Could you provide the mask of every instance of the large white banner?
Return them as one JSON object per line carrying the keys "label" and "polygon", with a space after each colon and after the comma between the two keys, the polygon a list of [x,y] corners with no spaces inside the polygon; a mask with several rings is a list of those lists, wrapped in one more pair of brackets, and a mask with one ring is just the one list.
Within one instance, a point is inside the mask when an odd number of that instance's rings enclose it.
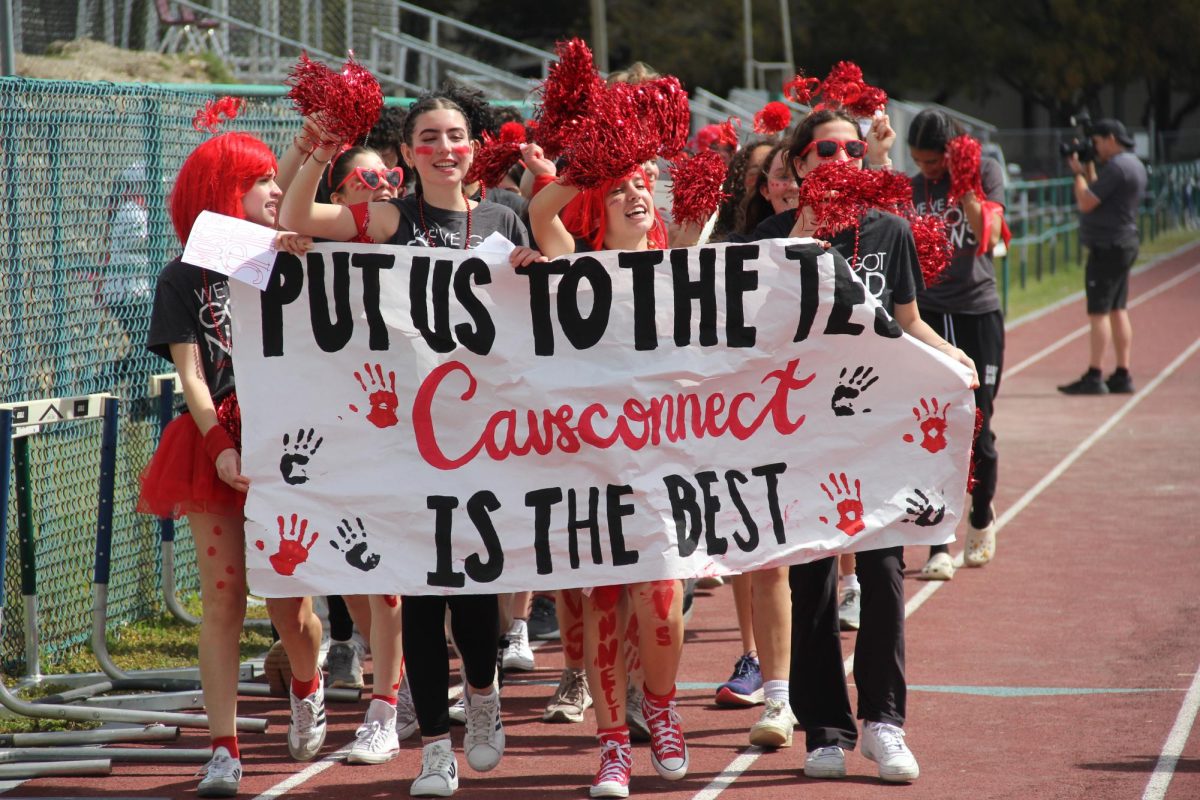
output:
{"label": "large white banner", "polygon": [[975,408],[964,368],[901,332],[842,259],[803,239],[665,251],[587,254],[513,270],[502,255],[435,249],[323,243],[303,260],[281,254],[264,289],[232,283],[235,364],[243,421],[243,467],[253,482],[247,504],[247,563],[252,590],[264,595],[493,592],[599,585],[733,572],[811,560],[836,552],[950,541],[962,512]]}

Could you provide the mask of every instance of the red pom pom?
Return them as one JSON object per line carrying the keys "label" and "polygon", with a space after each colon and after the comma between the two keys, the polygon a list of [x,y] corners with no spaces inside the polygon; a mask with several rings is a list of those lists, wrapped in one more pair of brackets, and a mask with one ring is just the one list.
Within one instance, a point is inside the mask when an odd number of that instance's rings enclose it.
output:
{"label": "red pom pom", "polygon": [[803,73],[799,73],[790,81],[784,85],[783,90],[784,95],[793,101],[801,105],[810,105],[820,89],[821,83],[818,78],[804,77]]}
{"label": "red pom pom", "polygon": [[740,118],[730,117],[723,123],[721,123],[718,138],[718,143],[729,146],[735,149],[739,146],[740,140],[738,132],[741,123]]}
{"label": "red pom pom", "polygon": [[[512,168],[521,158],[521,142],[504,141],[503,136],[499,139],[495,139],[485,132],[483,136],[483,145],[475,155],[470,169],[465,177],[465,182],[469,184],[479,180],[486,188],[494,188],[499,185]],[[518,123],[505,123],[516,125]]]}
{"label": "red pom pom", "polygon": [[969,192],[975,192],[976,198],[982,201],[984,197],[981,181],[980,163],[981,155],[981,144],[969,135],[960,135],[949,142],[946,149],[946,155],[951,181],[948,202],[952,204],[957,202]]}
{"label": "red pom pom", "polygon": [[906,215],[911,227],[916,246],[918,262],[920,266],[925,286],[930,287],[943,280],[952,258],[953,250],[948,238],[946,223],[941,214],[927,214],[921,215],[910,213]]}
{"label": "red pom pom", "polygon": [[756,133],[768,135],[778,133],[786,129],[791,124],[791,111],[783,102],[773,101],[764,106],[754,117],[754,129]]}
{"label": "red pom pom", "polygon": [[244,108],[245,104],[244,98],[237,98],[229,96],[225,96],[215,100],[208,101],[203,108],[197,111],[192,122],[194,129],[215,134],[223,122],[235,119]]}
{"label": "red pom pom", "polygon": [[[797,75],[783,87],[784,95],[800,104],[812,106],[816,109],[825,108],[843,109],[852,114],[862,117],[869,117],[886,106],[888,96],[881,89],[866,84],[860,68],[852,62],[844,61],[836,64],[824,81],[804,77],[803,73]],[[815,102],[819,94],[821,102]]]}
{"label": "red pom pom", "polygon": [[706,125],[699,130],[695,137],[695,149],[698,151],[708,150],[715,144],[721,141],[721,126],[715,123]]}
{"label": "red pom pom", "polygon": [[547,77],[540,87],[541,102],[536,114],[535,137],[548,158],[554,158],[561,154],[571,140],[578,136],[588,109],[592,95],[603,90],[605,86],[595,67],[591,51],[581,39],[575,38],[556,46],[558,60],[550,69]]}
{"label": "red pom pom", "polygon": [[506,143],[525,143],[526,139],[526,130],[524,125],[514,121],[504,122],[499,131],[499,141]]}
{"label": "red pom pom", "polygon": [[352,142],[364,139],[378,120],[383,104],[383,96],[379,84],[372,74],[354,60],[353,55],[345,62],[341,72],[335,72],[324,65],[309,59],[303,52],[300,59],[290,72],[286,82],[292,87],[287,95],[303,116],[319,115],[321,125],[334,141],[309,144],[318,145]]}
{"label": "red pom pom", "polygon": [[703,225],[716,211],[721,201],[729,196],[720,190],[726,175],[727,167],[720,155],[712,150],[705,150],[696,155],[682,158],[671,164],[670,171],[672,182],[672,217],[677,223]]}
{"label": "red pom pom", "polygon": [[967,483],[967,493],[972,492],[977,483],[975,476],[975,446],[983,429],[983,411],[977,407],[975,416],[974,429],[972,439],[972,446]]}
{"label": "red pom pom", "polygon": [[811,207],[815,212],[819,234],[832,235],[858,222],[862,215],[872,208],[898,214],[911,200],[911,183],[905,175],[888,170],[864,170],[845,162],[831,161],[819,165],[804,177],[800,187],[799,207]]}

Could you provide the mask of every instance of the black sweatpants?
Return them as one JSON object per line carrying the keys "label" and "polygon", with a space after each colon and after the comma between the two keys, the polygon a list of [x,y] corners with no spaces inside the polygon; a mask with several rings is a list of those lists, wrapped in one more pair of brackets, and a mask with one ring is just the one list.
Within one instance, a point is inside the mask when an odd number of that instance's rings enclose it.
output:
{"label": "black sweatpants", "polygon": [[[977,409],[981,412],[982,426],[973,444],[973,475],[975,484],[971,492],[972,502],[972,524],[982,528],[989,520],[989,510],[996,493],[998,477],[998,457],[992,425],[995,398],[998,393],[1002,373],[1005,338],[1003,312],[997,311],[984,314],[945,314],[921,310],[922,319],[951,343],[965,352],[974,361],[979,375],[980,385],[974,392]],[[931,552],[948,552],[948,546],[931,547]]]}
{"label": "black sweatpants", "polygon": [[[847,750],[854,749],[859,734],[851,708],[841,652],[838,612],[838,568],[836,556],[788,568],[792,607],[792,627],[790,693],[792,709],[806,735],[806,750],[835,745]],[[861,586],[861,626],[856,639],[853,672],[858,695],[857,718],[903,726],[906,713],[905,651],[904,638],[903,547],[897,547],[856,553],[856,570]]]}
{"label": "black sweatpants", "polygon": [[422,736],[435,737],[449,733],[450,725],[447,701],[449,688],[449,656],[444,627],[445,611],[449,607],[454,641],[462,659],[468,685],[484,689],[492,684],[496,676],[499,630],[497,595],[487,595],[423,596],[405,596],[402,600],[403,645],[406,671]]}

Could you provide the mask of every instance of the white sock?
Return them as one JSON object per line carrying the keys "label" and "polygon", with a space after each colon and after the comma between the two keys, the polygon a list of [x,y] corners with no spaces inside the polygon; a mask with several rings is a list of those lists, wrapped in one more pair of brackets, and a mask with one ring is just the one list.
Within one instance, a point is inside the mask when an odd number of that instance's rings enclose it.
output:
{"label": "white sock", "polygon": [[393,720],[396,715],[396,706],[388,703],[382,700],[375,699],[370,702],[366,715],[366,721],[369,722],[375,721],[385,725],[389,720]]}
{"label": "white sock", "polygon": [[859,590],[860,586],[858,576],[854,573],[840,577],[840,586],[842,590],[850,589]]}
{"label": "white sock", "polygon": [[789,680],[769,680],[763,682],[763,687],[765,699],[781,701],[786,704],[790,703]]}

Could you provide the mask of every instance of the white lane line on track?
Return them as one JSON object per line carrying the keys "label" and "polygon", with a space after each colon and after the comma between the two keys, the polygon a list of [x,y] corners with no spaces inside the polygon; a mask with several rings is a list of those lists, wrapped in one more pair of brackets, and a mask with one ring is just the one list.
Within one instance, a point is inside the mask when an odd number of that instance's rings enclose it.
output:
{"label": "white lane line on track", "polygon": [[284,795],[289,791],[323,772],[341,761],[349,751],[353,743],[348,743],[347,745],[303,769],[258,795],[254,800],[273,800]]}
{"label": "white lane line on track", "polygon": [[[1052,344],[1032,355],[1010,368],[1003,370],[1003,377],[1011,377],[1060,349],[1076,339],[1081,337],[1088,333],[1089,327],[1085,325],[1078,328]],[[1133,308],[1179,284],[1191,277],[1200,271],[1200,265],[1196,265],[1155,287],[1142,293],[1128,303],[1128,308]]]}
{"label": "white lane line on track", "polygon": [[[997,519],[997,533],[1029,505],[1145,398],[1200,348],[1200,337],[1115,412],[1089,436],[1076,447]],[[691,800],[714,800],[757,760],[762,753],[759,748],[749,747],[738,755],[719,775],[697,794]],[[909,617],[948,582],[929,582],[905,604],[905,619]],[[1192,710],[1186,726],[1189,731],[1196,714],[1196,708],[1200,701],[1200,672],[1184,703],[1185,710],[1191,704]],[[852,653],[843,663],[848,675],[853,669],[854,657]],[[1163,753],[1164,759],[1175,740],[1174,728]],[[962,567],[962,553],[955,557],[955,567]],[[1182,750],[1183,742],[1178,742],[1178,749]],[[1182,725],[1177,719],[1176,728]],[[1181,709],[1180,719],[1185,715]],[[1161,757],[1159,765],[1164,765]],[[1165,779],[1169,783],[1169,773]],[[1163,795],[1152,795],[1159,798]]]}
{"label": "white lane line on track", "polygon": [[1200,670],[1198,670],[1186,695],[1178,715],[1164,745],[1141,800],[1162,800],[1166,795],[1180,757],[1189,737],[1191,729],[1200,710]]}
{"label": "white lane line on track", "polygon": [[[1078,301],[1086,296],[1084,291],[1080,290],[1060,300],[1024,315],[1006,324],[1006,330],[1012,330],[1031,322]],[[1157,256],[1144,264],[1133,269],[1130,275],[1139,275],[1151,270],[1197,246],[1197,242],[1193,241],[1180,246],[1173,251]]]}

